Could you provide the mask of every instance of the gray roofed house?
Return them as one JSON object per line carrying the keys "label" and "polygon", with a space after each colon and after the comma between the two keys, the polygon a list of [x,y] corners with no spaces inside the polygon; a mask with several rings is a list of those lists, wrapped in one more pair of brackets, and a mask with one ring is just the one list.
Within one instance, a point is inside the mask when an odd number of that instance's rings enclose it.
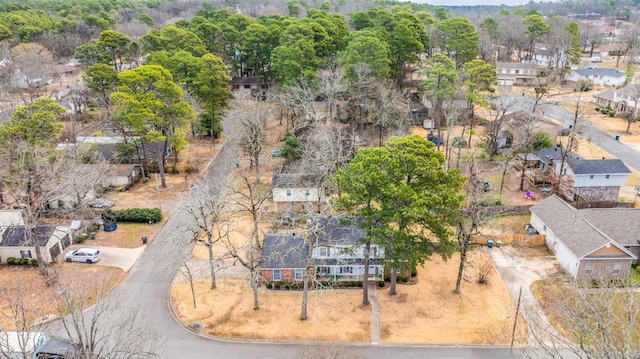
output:
{"label": "gray roofed house", "polygon": [[611,89],[594,95],[594,97],[599,106],[611,108],[617,112],[630,113],[640,108],[640,87],[636,84],[631,84],[618,89]]}
{"label": "gray roofed house", "polygon": [[[612,218],[615,213],[625,210],[636,212],[628,215],[640,220],[640,211],[633,209],[590,209],[578,210],[554,195],[531,207],[531,225],[540,233],[546,235],[545,243],[565,269],[577,280],[601,280],[624,279],[628,278],[631,264],[639,258],[630,249],[631,245],[623,245],[609,234],[622,234],[619,230],[610,228],[614,223],[604,218]],[[640,250],[637,244],[633,242],[634,252]],[[602,217],[595,221],[593,217]]]}
{"label": "gray roofed house", "polygon": [[521,85],[531,83],[534,79],[538,78],[541,73],[542,67],[534,63],[497,62],[496,66],[497,84],[510,86],[513,85]]}
{"label": "gray roofed house", "polygon": [[[9,221],[0,219],[0,262],[5,263],[8,257],[33,259],[36,258],[35,247],[34,241],[26,231],[22,221],[22,214],[18,211],[0,211],[0,217],[5,217],[17,224],[6,225]],[[39,242],[40,250],[43,260],[47,263],[52,262],[65,248],[71,244],[71,232],[69,226],[42,225],[36,227],[36,238]]]}
{"label": "gray roofed house", "polygon": [[295,268],[304,268],[309,249],[304,240],[299,236],[294,233],[292,234],[286,233],[282,234],[270,233],[265,235],[262,246],[262,258],[261,268],[284,268],[288,269]]}
{"label": "gray roofed house", "polygon": [[[299,281],[303,279],[307,258],[311,251],[311,259],[313,267],[313,275],[324,278],[331,278],[335,280],[361,280],[364,273],[364,245],[359,241],[367,235],[362,229],[358,228],[353,217],[342,217],[328,216],[312,218],[309,222],[309,228],[305,234],[294,233],[278,234],[273,233],[265,235],[262,250],[261,276],[268,282],[286,282]],[[384,249],[376,245],[372,245],[370,253],[370,275],[378,279],[383,277],[384,269],[382,262],[384,258]],[[311,249],[301,236],[308,236],[308,243],[313,244]]]}
{"label": "gray roofed house", "polygon": [[[564,165],[562,161],[564,151],[559,147],[550,147],[530,154],[527,158],[527,165],[534,163],[533,167],[539,168],[544,173],[552,170],[557,176],[562,173],[560,190],[567,199],[578,201],[617,201],[619,196],[620,188],[626,184],[627,177],[631,172],[620,159],[586,159],[570,151],[566,152]],[[519,155],[521,160],[523,156]]]}
{"label": "gray roofed house", "polygon": [[599,86],[610,86],[617,87],[622,85],[626,82],[626,77],[625,73],[616,69],[608,68],[592,68],[588,69],[583,69],[575,70],[568,74],[566,78],[568,80],[576,82],[580,80],[588,80]]}
{"label": "gray roofed house", "polygon": [[588,174],[630,174],[631,172],[620,159],[604,159],[596,160],[576,159],[575,157],[571,157],[569,164],[573,173],[577,175]]}

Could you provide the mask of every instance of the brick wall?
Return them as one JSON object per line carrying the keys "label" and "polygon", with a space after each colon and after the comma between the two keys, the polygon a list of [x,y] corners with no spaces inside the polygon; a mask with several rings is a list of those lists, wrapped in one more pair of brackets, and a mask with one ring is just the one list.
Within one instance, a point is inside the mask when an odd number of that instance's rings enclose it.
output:
{"label": "brick wall", "polygon": [[608,186],[606,187],[579,187],[574,189],[575,196],[580,198],[578,200],[585,201],[617,201],[620,191],[620,187],[616,186]]}
{"label": "brick wall", "polygon": [[[626,280],[629,276],[632,259],[600,259],[596,260],[582,259],[579,265],[578,272],[576,276],[576,280]],[[620,264],[620,272],[616,274],[613,271],[616,264]],[[591,274],[587,273],[587,265],[592,263],[593,267]]]}

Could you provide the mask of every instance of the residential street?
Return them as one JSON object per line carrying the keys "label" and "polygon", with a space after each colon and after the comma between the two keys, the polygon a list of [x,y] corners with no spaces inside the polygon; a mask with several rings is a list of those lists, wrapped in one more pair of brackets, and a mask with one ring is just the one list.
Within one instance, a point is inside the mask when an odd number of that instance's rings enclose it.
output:
{"label": "residential street", "polygon": [[[173,359],[190,358],[294,358],[303,344],[254,342],[221,340],[202,337],[187,330],[175,320],[169,312],[168,303],[170,284],[180,266],[190,253],[190,237],[185,234],[185,224],[192,220],[180,205],[175,212],[145,251],[133,268],[129,277],[114,290],[113,297],[123,296],[126,300],[121,307],[124,312],[130,308],[137,308],[143,318],[148,319],[147,327],[165,340],[165,349],[163,357]],[[410,358],[414,357],[451,358],[511,358],[509,348],[489,346],[396,346],[362,344],[364,345],[347,345],[349,350],[370,358]],[[233,168],[239,149],[229,141],[211,164],[208,171],[208,179],[219,184],[226,183]],[[225,122],[226,133],[235,133],[233,124]]]}
{"label": "residential street", "polygon": [[[640,171],[640,156],[637,151],[619,141],[616,141],[614,137],[608,134],[594,126],[587,121],[583,121],[584,130],[583,137],[589,140],[594,144],[615,157],[622,160],[627,166],[632,167],[635,171]],[[546,116],[558,121],[568,127],[572,123],[573,115],[562,107],[555,104],[555,101],[545,101],[543,106],[539,106],[541,112]],[[531,110],[532,106],[530,103],[522,103],[518,109]],[[588,99],[584,99],[582,106],[594,106],[596,105],[588,101]]]}

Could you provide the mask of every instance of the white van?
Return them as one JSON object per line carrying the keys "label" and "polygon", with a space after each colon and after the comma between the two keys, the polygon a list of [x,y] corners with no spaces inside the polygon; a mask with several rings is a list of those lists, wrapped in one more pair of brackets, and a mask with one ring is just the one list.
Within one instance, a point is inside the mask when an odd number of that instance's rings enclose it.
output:
{"label": "white van", "polygon": [[601,63],[602,61],[602,57],[597,55],[591,57],[591,62],[594,63]]}

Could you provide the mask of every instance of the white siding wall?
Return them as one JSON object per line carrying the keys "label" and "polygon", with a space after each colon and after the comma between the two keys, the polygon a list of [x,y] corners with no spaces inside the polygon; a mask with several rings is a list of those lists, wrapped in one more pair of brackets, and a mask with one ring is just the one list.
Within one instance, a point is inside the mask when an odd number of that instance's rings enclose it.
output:
{"label": "white siding wall", "polygon": [[532,212],[530,223],[540,234],[545,234],[546,238],[545,241],[556,251],[555,255],[559,262],[575,277],[577,273],[579,260],[549,228],[545,228],[544,222]]}
{"label": "white siding wall", "polygon": [[[318,247],[313,249],[312,258],[326,258],[349,259],[364,258],[364,246],[360,245],[350,246],[338,246],[325,247],[321,247],[328,249],[329,255],[325,256],[321,255],[325,250]],[[370,257],[371,259],[376,258],[384,258],[384,248],[377,245],[371,245]]]}
{"label": "white siding wall", "polygon": [[[274,202],[315,202],[324,200],[324,194],[321,188],[273,188],[272,193]],[[290,195],[287,195],[287,190],[290,190]]]}
{"label": "white siding wall", "polygon": [[590,178],[590,175],[574,175],[574,187],[589,187],[612,186],[623,186],[626,184],[627,174],[611,174],[607,179],[605,174],[598,174],[593,176],[593,178]]}

